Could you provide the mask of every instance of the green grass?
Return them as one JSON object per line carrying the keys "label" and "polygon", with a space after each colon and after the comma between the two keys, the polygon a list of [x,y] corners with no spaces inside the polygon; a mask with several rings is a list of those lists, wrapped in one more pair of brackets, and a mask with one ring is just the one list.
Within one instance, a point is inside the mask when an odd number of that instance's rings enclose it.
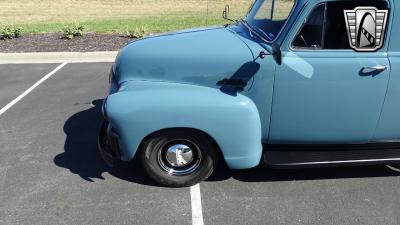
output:
{"label": "green grass", "polygon": [[7,24],[11,24],[22,27],[24,33],[59,32],[64,25],[78,23],[84,25],[86,32],[109,33],[126,33],[127,27],[132,28],[139,26],[146,26],[150,33],[162,32],[187,28],[228,23],[221,16],[225,4],[231,4],[231,16],[237,18],[242,18],[245,14],[253,0],[209,0],[209,12],[208,23],[206,23],[206,18],[207,0],[0,0],[0,25]]}
{"label": "green grass", "polygon": [[[204,18],[194,17],[183,18],[181,17],[169,17],[167,18],[140,18],[118,19],[106,19],[92,20],[81,22],[79,23],[85,26],[85,31],[100,33],[124,33],[127,29],[127,27],[132,28],[136,26],[144,26],[148,27],[149,32],[155,33],[188,28],[202,26],[207,26],[206,22]],[[24,33],[60,32],[62,26],[69,23],[44,23],[24,24],[15,24],[15,25],[23,28]],[[221,18],[209,18],[208,25],[212,25],[228,23],[229,22]]]}

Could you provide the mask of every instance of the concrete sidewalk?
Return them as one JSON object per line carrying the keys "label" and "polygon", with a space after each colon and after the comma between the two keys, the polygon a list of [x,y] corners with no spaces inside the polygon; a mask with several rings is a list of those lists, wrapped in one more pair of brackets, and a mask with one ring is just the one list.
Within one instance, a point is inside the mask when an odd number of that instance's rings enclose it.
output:
{"label": "concrete sidewalk", "polygon": [[71,63],[76,63],[99,62],[114,62],[116,56],[118,52],[116,51],[112,51],[108,52],[45,52],[23,53],[0,53],[0,64],[19,64],[42,63],[64,63],[62,62]]}

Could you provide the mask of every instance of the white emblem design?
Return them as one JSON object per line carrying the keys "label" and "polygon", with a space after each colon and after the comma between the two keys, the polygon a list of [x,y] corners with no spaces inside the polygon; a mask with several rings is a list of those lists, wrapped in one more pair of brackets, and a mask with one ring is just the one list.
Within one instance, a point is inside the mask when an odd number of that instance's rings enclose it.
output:
{"label": "white emblem design", "polygon": [[383,46],[384,34],[385,34],[387,18],[388,14],[388,10],[379,10],[374,7],[358,7],[353,10],[344,10],[345,19],[348,33],[349,43],[351,47],[357,51],[375,51],[379,49]]}

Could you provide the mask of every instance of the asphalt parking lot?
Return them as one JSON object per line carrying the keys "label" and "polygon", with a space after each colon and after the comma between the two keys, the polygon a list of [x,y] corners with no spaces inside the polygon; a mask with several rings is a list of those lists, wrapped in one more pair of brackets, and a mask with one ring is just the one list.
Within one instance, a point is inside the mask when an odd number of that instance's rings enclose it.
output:
{"label": "asphalt parking lot", "polygon": [[[277,170],[261,167],[244,171],[230,171],[222,163],[210,179],[200,184],[201,206],[193,204],[192,188],[171,189],[159,186],[148,178],[137,161],[120,163],[113,168],[107,168],[99,156],[96,143],[98,127],[101,120],[101,101],[106,95],[107,77],[111,63],[77,63],[67,64],[24,96],[0,115],[0,224],[8,225],[15,224],[131,224],[266,224],[359,224],[400,225],[400,173],[385,166],[379,166],[290,170]],[[61,64],[15,64],[13,65],[0,65],[0,110]],[[194,213],[202,218],[191,219]]]}

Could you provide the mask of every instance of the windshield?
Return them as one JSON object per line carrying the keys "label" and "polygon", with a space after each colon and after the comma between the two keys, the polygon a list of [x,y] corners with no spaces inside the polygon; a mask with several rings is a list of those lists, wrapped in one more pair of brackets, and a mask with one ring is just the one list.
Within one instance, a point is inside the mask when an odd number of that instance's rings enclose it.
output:
{"label": "windshield", "polygon": [[245,19],[250,26],[254,29],[267,40],[271,42],[274,41],[282,29],[288,18],[288,17],[294,6],[295,0],[256,0],[254,3]]}

